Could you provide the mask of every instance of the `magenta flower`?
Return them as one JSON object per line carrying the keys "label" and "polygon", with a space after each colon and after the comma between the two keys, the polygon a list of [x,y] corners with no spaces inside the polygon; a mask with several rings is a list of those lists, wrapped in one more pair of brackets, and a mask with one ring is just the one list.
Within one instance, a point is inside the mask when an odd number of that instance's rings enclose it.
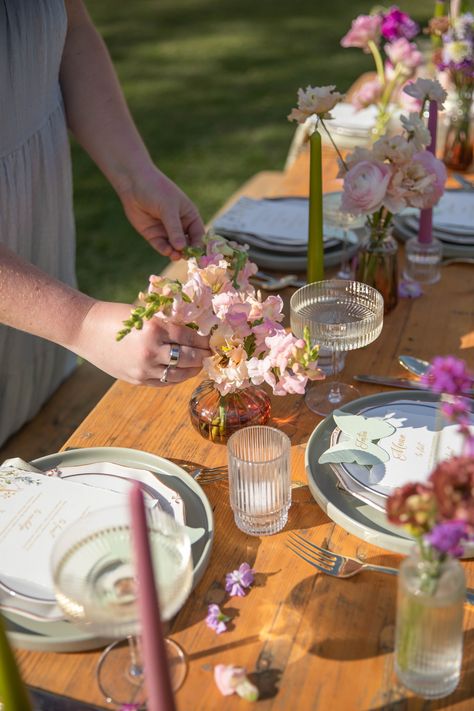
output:
{"label": "magenta flower", "polygon": [[472,387],[474,382],[474,378],[468,370],[465,362],[452,356],[443,357],[439,356],[434,358],[428,371],[421,379],[422,383],[435,392],[440,393],[446,393],[454,395],[461,395]]}
{"label": "magenta flower", "polygon": [[459,558],[463,553],[463,547],[460,542],[468,540],[468,534],[466,522],[458,520],[450,520],[438,524],[431,530],[429,534],[425,535],[424,539],[441,554],[448,554]]}
{"label": "magenta flower", "polygon": [[254,571],[248,563],[242,563],[239,568],[226,575],[225,591],[231,596],[238,596],[242,597],[246,595],[244,588],[249,588],[254,582]]}
{"label": "magenta flower", "polygon": [[206,619],[206,623],[208,627],[216,631],[217,634],[221,634],[227,630],[227,626],[226,624],[231,618],[223,613],[220,608],[217,604],[210,604],[208,607],[208,613]]}
{"label": "magenta flower", "polygon": [[402,38],[409,40],[416,36],[419,31],[419,26],[408,14],[404,13],[396,6],[392,6],[382,17],[381,26],[381,34],[386,40],[393,41]]}
{"label": "magenta flower", "polygon": [[446,418],[451,421],[456,422],[463,426],[469,426],[471,419],[471,411],[468,399],[460,397],[455,397],[448,401],[443,401],[440,406],[441,411]]}

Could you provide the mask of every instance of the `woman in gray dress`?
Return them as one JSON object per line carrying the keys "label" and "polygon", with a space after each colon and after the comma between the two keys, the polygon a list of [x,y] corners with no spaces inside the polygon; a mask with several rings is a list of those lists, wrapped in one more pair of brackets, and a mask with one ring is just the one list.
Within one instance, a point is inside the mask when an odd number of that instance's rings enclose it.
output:
{"label": "woman in gray dress", "polygon": [[178,382],[196,374],[207,352],[207,339],[198,336],[190,329],[163,329],[155,318],[141,331],[118,343],[114,340],[118,325],[129,316],[130,305],[98,301],[78,291],[75,282],[75,243],[68,127],[110,181],[119,196],[129,221],[154,249],[176,260],[186,243],[198,243],[205,231],[198,211],[180,189],[153,164],[128,111],[105,45],[94,27],[81,0],[0,0],[0,443],[33,416],[74,366],[77,354],[113,376],[135,384],[159,385],[170,356],[171,344],[178,343],[182,347],[178,365],[170,371],[169,382]]}

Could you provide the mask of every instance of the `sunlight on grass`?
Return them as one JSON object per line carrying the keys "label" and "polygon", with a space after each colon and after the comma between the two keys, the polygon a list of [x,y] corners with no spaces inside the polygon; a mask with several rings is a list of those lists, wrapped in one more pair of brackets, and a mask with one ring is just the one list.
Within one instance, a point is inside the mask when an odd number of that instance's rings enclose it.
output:
{"label": "sunlight on grass", "polygon": [[[286,120],[300,86],[334,84],[344,92],[361,73],[372,69],[371,59],[358,50],[343,50],[338,43],[356,15],[370,11],[371,3],[340,0],[296,0],[291,3],[276,3],[272,0],[178,0],[136,0],[133,4],[102,0],[87,4],[110,50],[129,105],[150,152],[159,165],[194,200],[206,221],[244,181],[261,170],[282,170],[295,127]],[[78,248],[78,277],[81,289],[101,299],[131,301],[145,285],[150,272],[159,272],[168,260],[153,253],[143,239],[133,231],[124,216],[118,198],[90,160],[77,146],[73,146]],[[432,11],[433,0],[397,4],[423,23]]]}

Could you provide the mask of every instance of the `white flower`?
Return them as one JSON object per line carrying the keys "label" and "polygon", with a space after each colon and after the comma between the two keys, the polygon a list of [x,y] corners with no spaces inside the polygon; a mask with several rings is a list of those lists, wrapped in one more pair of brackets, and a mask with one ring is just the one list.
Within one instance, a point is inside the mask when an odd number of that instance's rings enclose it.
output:
{"label": "white flower", "polygon": [[395,136],[384,135],[373,145],[373,156],[375,160],[383,162],[388,161],[395,164],[403,163],[410,161],[417,148],[402,135],[393,135]]}
{"label": "white flower", "polygon": [[404,87],[403,91],[412,97],[423,101],[428,100],[437,102],[439,109],[443,109],[444,108],[443,104],[447,97],[447,93],[437,80],[418,78],[416,81],[411,83]]}
{"label": "white flower", "polygon": [[410,112],[408,117],[401,115],[400,120],[404,129],[408,135],[409,141],[413,143],[417,149],[421,150],[430,144],[431,140],[431,136],[430,132],[417,112]]}
{"label": "white flower", "polygon": [[298,91],[298,108],[293,108],[288,117],[289,121],[295,120],[302,125],[310,116],[315,115],[322,119],[332,119],[330,112],[338,102],[342,101],[344,96],[335,90],[335,85],[320,87],[314,87],[308,86],[305,90],[300,88]]}
{"label": "white flower", "polygon": [[468,41],[458,40],[444,43],[442,54],[443,63],[448,64],[452,62],[456,64],[460,63],[465,60],[470,60],[472,51],[471,45]]}

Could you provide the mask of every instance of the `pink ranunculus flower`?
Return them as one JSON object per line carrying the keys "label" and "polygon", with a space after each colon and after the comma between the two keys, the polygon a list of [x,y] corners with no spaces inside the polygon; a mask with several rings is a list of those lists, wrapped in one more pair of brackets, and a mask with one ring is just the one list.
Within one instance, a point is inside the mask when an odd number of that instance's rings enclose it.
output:
{"label": "pink ranunculus flower", "polygon": [[411,43],[406,39],[402,37],[401,38],[392,43],[384,45],[385,52],[391,63],[395,66],[400,65],[403,69],[405,74],[411,75],[416,68],[422,63],[423,59],[422,55],[419,51],[415,43]]}
{"label": "pink ranunculus flower", "polygon": [[436,176],[432,184],[431,197],[427,196],[427,204],[423,205],[423,208],[431,207],[437,203],[443,194],[447,177],[447,173],[446,168],[443,162],[435,157],[430,151],[425,150],[417,152],[413,157],[413,160],[422,164],[428,174]]}
{"label": "pink ranunculus flower", "polygon": [[383,92],[383,86],[378,78],[373,79],[364,83],[359,90],[352,95],[352,103],[356,110],[360,110],[376,103],[380,100]]}
{"label": "pink ranunculus flower", "polygon": [[377,45],[380,39],[382,18],[378,13],[374,15],[360,15],[352,21],[351,28],[342,39],[340,43],[342,47],[357,47],[362,49],[366,53],[370,53],[369,42],[372,41]]}
{"label": "pink ranunculus flower", "polygon": [[362,161],[351,167],[345,177],[341,205],[343,210],[356,215],[373,213],[383,205],[391,175],[391,167],[378,161]]}

